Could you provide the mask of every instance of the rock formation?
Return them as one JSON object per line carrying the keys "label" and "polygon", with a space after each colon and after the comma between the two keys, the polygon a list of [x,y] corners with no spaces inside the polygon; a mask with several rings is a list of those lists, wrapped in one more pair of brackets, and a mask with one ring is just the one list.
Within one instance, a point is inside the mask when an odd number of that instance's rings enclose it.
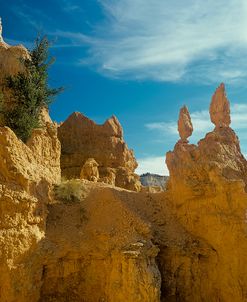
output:
{"label": "rock formation", "polygon": [[53,123],[49,114],[49,112],[48,108],[44,107],[43,106],[40,112],[40,123],[42,126],[46,126],[47,122],[49,124]]}
{"label": "rock formation", "polygon": [[92,158],[89,158],[84,164],[81,171],[80,175],[80,179],[85,179],[90,181],[97,182],[99,179],[98,163]]}
{"label": "rock formation", "polygon": [[[0,77],[0,93],[2,93],[4,97],[4,102],[10,105],[14,101],[13,96],[10,92],[6,87],[5,82],[6,77],[11,75],[15,75],[21,72],[25,72],[25,67],[23,63],[23,60],[31,58],[29,52],[23,45],[11,46],[4,42],[2,35],[2,24],[0,18]],[[48,108],[43,108],[40,115],[41,123],[43,126],[47,122],[51,123],[52,122],[50,118]],[[0,126],[4,126],[4,122],[3,122],[0,114]]]}
{"label": "rock formation", "polygon": [[[13,101],[12,96],[9,90],[9,89],[6,88],[5,81],[6,76],[17,74],[19,72],[23,72],[25,69],[23,64],[21,61],[21,59],[29,58],[29,54],[27,50],[24,46],[20,45],[16,46],[11,46],[6,43],[1,38],[0,43],[0,93],[2,97],[2,94],[4,98],[4,102],[8,104],[9,105]],[[0,113],[0,126],[4,126],[4,122],[2,117]]]}
{"label": "rock formation", "polygon": [[0,71],[1,69],[0,78],[0,85],[2,86],[4,78],[8,75],[13,75],[19,73],[17,72],[22,72],[25,70],[22,62],[21,59],[25,59],[30,57],[28,51],[24,46],[20,45],[15,46],[11,46],[6,43],[2,39],[0,42]]}
{"label": "rock formation", "polygon": [[[99,165],[99,174],[101,179],[111,184],[115,178],[115,185],[121,187],[132,190],[139,191],[141,187],[138,176],[134,172],[137,166],[132,150],[129,150],[123,139],[123,130],[117,118],[113,116],[102,125],[98,125],[80,113],[75,112],[59,127],[58,134],[62,148],[61,163],[62,175],[68,179],[75,178],[79,178],[81,170],[88,158],[94,158]],[[110,179],[106,180],[108,176]]]}
{"label": "rock formation", "polygon": [[160,187],[164,190],[166,186],[166,183],[169,177],[167,176],[162,176],[157,174],[147,173],[145,174],[140,175],[140,178],[142,185],[147,187],[149,186],[153,187],[154,186],[156,187]]}
{"label": "rock formation", "polygon": [[51,199],[52,183],[60,183],[60,144],[56,135],[56,129],[40,129],[34,132],[27,145],[21,142],[10,129],[3,126],[0,130],[0,240],[0,302],[15,302],[38,301],[40,293],[41,282],[43,266],[43,261],[41,255],[41,246],[45,236],[47,210],[46,205]]}
{"label": "rock formation", "polygon": [[247,259],[246,220],[247,198],[246,188],[247,182],[247,162],[241,153],[238,138],[232,129],[228,127],[230,122],[228,101],[225,96],[223,83],[217,90],[210,107],[211,117],[216,126],[215,130],[207,134],[205,138],[199,141],[198,145],[184,145],[177,143],[173,151],[167,153],[166,160],[170,173],[168,184],[169,195],[174,206],[176,216],[183,227],[195,238],[194,251],[187,254],[186,259],[177,260],[177,266],[181,266],[176,282],[176,289],[179,293],[179,301],[246,301],[247,293],[246,289],[247,283],[245,263]]}
{"label": "rock formation", "polygon": [[[189,302],[247,302],[247,214],[247,162],[241,153],[238,137],[230,127],[230,110],[223,83],[213,97],[210,109],[211,120],[217,126],[196,145],[187,144],[187,139],[193,131],[188,111],[185,107],[181,109],[178,127],[181,139],[176,144],[173,151],[167,152],[166,161],[170,173],[165,192],[153,193],[143,190],[137,193],[129,190],[139,191],[139,180],[134,171],[137,165],[132,151],[128,149],[123,139],[123,132],[118,120],[113,117],[100,126],[78,113],[74,113],[58,128],[49,119],[45,110],[41,117],[44,127],[33,131],[32,136],[25,145],[8,127],[0,127],[0,302],[82,302],[106,301],[111,302],[160,302],[166,301]],[[15,66],[5,66],[4,56],[10,47],[0,41],[0,71],[15,72]],[[60,144],[57,134],[63,144],[61,162],[63,174],[69,178],[78,178],[61,182],[60,159]]]}
{"label": "rock formation", "polygon": [[193,129],[193,127],[188,109],[186,106],[183,106],[180,110],[179,118],[178,123],[178,131],[181,138],[181,142],[188,142],[187,138],[192,135]]}
{"label": "rock formation", "polygon": [[229,127],[230,123],[231,123],[230,114],[230,105],[225,92],[225,87],[223,83],[217,88],[217,89],[215,93],[212,98],[212,100],[210,106],[210,116],[212,123],[214,123],[217,128],[220,127]]}
{"label": "rock formation", "polygon": [[[82,301],[93,302],[97,301],[122,302],[160,302],[160,273],[155,259],[159,250],[152,242],[152,231],[147,220],[138,215],[137,208],[141,209],[149,201],[143,195],[117,188],[110,187],[102,183],[87,182],[82,185],[88,191],[79,202],[64,203],[58,200],[49,206],[49,215],[47,221],[47,228],[45,245],[47,249],[44,261],[44,271],[40,302],[55,301]],[[135,211],[133,206],[137,200],[138,206]]]}

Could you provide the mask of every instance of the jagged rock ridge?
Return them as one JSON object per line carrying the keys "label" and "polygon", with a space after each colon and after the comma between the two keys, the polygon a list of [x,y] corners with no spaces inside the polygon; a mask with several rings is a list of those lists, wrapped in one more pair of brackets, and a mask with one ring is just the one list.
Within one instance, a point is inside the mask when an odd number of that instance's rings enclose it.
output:
{"label": "jagged rock ridge", "polygon": [[98,125],[80,113],[75,111],[64,123],[63,121],[58,130],[58,136],[62,145],[61,163],[62,175],[68,179],[75,178],[79,178],[81,169],[88,159],[92,158],[98,163],[99,175],[102,181],[112,183],[114,178],[115,180],[114,185],[128,189],[138,191],[140,190],[140,186],[139,177],[133,172],[137,167],[137,163],[132,150],[129,150],[123,138],[123,131],[118,119],[114,116],[109,119],[102,125]]}

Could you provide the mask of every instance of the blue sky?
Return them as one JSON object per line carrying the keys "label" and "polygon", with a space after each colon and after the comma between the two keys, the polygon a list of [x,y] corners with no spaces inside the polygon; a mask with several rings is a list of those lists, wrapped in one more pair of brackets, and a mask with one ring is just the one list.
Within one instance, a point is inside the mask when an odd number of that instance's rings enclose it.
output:
{"label": "blue sky", "polygon": [[21,0],[0,0],[0,15],[3,19],[4,39],[10,44],[24,43],[27,47],[31,45],[38,33],[45,34],[54,42],[50,53],[56,57],[56,62],[50,71],[50,83],[54,86],[65,86],[66,90],[51,107],[51,117],[58,122],[65,120],[73,111],[79,111],[99,123],[114,114],[118,117],[124,129],[125,140],[134,151],[139,163],[138,173],[151,172],[162,174],[168,174],[165,164],[165,153],[172,149],[178,138],[176,124],[179,108],[185,104],[189,107],[195,129],[190,141],[195,143],[213,128],[208,115],[208,109],[212,94],[221,82],[225,82],[232,113],[232,128],[236,130],[241,142],[242,153],[247,154],[247,76],[247,2],[242,0],[228,0],[226,6],[223,0],[111,0],[45,0],[41,1]]}

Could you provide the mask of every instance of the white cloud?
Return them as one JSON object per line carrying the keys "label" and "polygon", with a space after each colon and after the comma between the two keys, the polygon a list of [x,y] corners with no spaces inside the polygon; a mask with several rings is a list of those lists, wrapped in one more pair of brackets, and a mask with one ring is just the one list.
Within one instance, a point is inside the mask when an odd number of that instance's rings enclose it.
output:
{"label": "white cloud", "polygon": [[149,157],[137,159],[138,165],[138,169],[137,167],[136,173],[140,175],[148,172],[160,175],[169,175],[169,172],[167,167],[165,163],[165,156],[159,157],[161,156],[152,156],[150,157]]}
{"label": "white cloud", "polygon": [[[193,134],[190,140],[193,142],[197,142],[199,139],[203,138],[206,133],[213,130],[214,126],[210,120],[209,112],[206,110],[201,111],[196,111],[191,113],[191,117],[194,129]],[[240,140],[245,140],[245,131],[242,130],[247,130],[247,104],[238,104],[236,103],[231,106],[231,122],[232,120],[231,127],[239,134]],[[177,121],[171,121],[167,122],[158,122],[150,123],[145,125],[148,129],[157,131],[166,135],[178,135],[177,126]]]}
{"label": "white cloud", "polygon": [[247,49],[247,2],[243,0],[227,0],[227,6],[225,0],[168,0],[164,1],[158,0],[99,0],[105,12],[105,20],[94,29],[94,35],[83,42],[90,46],[90,58],[89,63],[96,65],[100,72],[116,77],[124,77],[136,79],[149,79],[161,81],[177,81],[181,80],[188,81],[211,82],[225,81],[234,83],[244,81],[247,75],[247,63],[246,59]]}

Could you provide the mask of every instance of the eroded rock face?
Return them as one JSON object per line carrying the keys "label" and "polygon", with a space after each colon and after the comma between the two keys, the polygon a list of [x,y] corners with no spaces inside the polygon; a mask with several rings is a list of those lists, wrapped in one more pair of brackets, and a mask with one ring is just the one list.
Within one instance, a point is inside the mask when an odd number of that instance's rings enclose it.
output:
{"label": "eroded rock face", "polygon": [[21,63],[21,59],[26,59],[30,57],[27,49],[23,46],[22,45],[12,46],[9,45],[3,41],[0,41],[0,71],[1,69],[0,78],[0,82],[1,86],[4,79],[7,75],[12,75],[25,71],[25,69],[22,62]]}
{"label": "eroded rock face", "polygon": [[42,107],[40,113],[40,125],[42,126],[46,126],[47,122],[49,124],[53,123],[49,114],[49,109],[46,107]]}
{"label": "eroded rock face", "polygon": [[[79,178],[82,166],[82,179],[73,180],[73,190],[77,198],[57,198],[50,186],[60,183],[60,144],[57,138],[57,129],[44,114],[44,128],[35,130],[27,144],[22,143],[9,128],[0,127],[0,302],[82,302],[127,302],[158,302],[162,301],[193,302],[247,302],[247,218],[247,163],[241,152],[238,138],[230,126],[229,106],[222,84],[212,99],[211,118],[217,127],[196,145],[187,144],[187,139],[193,130],[187,108],[181,110],[179,128],[181,139],[167,155],[166,159],[170,174],[166,191],[159,193],[151,188],[138,193],[120,188],[138,191],[138,178],[134,173],[137,164],[132,153],[124,143],[122,129],[115,116],[99,126],[77,112],[59,127],[59,136],[63,145],[62,163],[64,176]],[[99,182],[85,181],[91,178],[96,177]]]}
{"label": "eroded rock face", "polygon": [[181,138],[181,142],[186,142],[188,141],[187,138],[192,135],[193,129],[193,127],[188,109],[186,106],[183,106],[180,110],[179,118],[178,123],[178,131]]}
{"label": "eroded rock face", "polygon": [[[72,301],[77,302],[82,301],[93,302],[97,301],[120,302],[160,302],[160,273],[155,259],[159,250],[151,241],[152,236],[150,226],[145,220],[131,209],[131,205],[135,199],[136,193],[116,188],[108,187],[104,184],[88,182],[84,182],[83,186],[86,192],[80,202],[63,203],[59,200],[49,207],[49,215],[47,223],[47,232],[45,245],[47,249],[46,257],[44,263],[44,276],[41,294],[40,302],[57,301]],[[141,207],[141,195],[139,205]]]}
{"label": "eroded rock face", "polygon": [[213,94],[212,100],[210,106],[210,116],[212,123],[214,123],[216,127],[229,127],[230,123],[231,123],[230,114],[230,105],[225,92],[225,87],[223,83],[216,89],[214,96]]}
{"label": "eroded rock face", "polygon": [[51,184],[60,182],[60,144],[57,138],[55,129],[51,129],[35,130],[27,145],[20,141],[10,129],[3,126],[0,130],[0,236],[0,302],[16,302],[37,301],[39,298],[43,266],[42,253],[42,243],[45,237],[46,221],[47,211],[46,206],[51,198]]}
{"label": "eroded rock face", "polygon": [[[176,261],[176,266],[180,266],[181,270],[177,276],[176,287],[180,301],[247,301],[247,280],[246,276],[247,270],[245,264],[247,260],[246,250],[247,246],[246,234],[247,224],[246,220],[247,200],[246,186],[247,182],[247,162],[241,153],[238,138],[232,129],[228,127],[230,122],[228,101],[225,97],[224,87],[222,84],[217,90],[210,107],[212,120],[216,125],[215,130],[207,134],[197,145],[181,144],[177,143],[173,151],[167,153],[166,160],[170,175],[168,183],[169,196],[174,207],[174,214],[185,229],[196,238],[194,246],[195,255],[190,255],[189,259],[180,259],[176,256],[171,261],[171,267],[175,265],[172,261]],[[222,108],[217,111],[211,108]],[[201,250],[199,254],[199,245]]]}
{"label": "eroded rock face", "polygon": [[[108,177],[109,168],[114,170],[115,177],[115,184],[121,187],[136,191],[140,190],[141,185],[139,181],[139,177],[133,171],[138,167],[132,150],[129,150],[123,139],[123,130],[118,120],[114,116],[106,121],[103,125],[98,125],[80,113],[75,112],[58,128],[58,135],[61,143],[62,149],[61,161],[62,175],[69,179],[74,178],[79,178],[81,169],[88,158],[94,158],[99,165],[99,175],[102,180]],[[112,183],[114,178],[112,178],[108,181]]]}

